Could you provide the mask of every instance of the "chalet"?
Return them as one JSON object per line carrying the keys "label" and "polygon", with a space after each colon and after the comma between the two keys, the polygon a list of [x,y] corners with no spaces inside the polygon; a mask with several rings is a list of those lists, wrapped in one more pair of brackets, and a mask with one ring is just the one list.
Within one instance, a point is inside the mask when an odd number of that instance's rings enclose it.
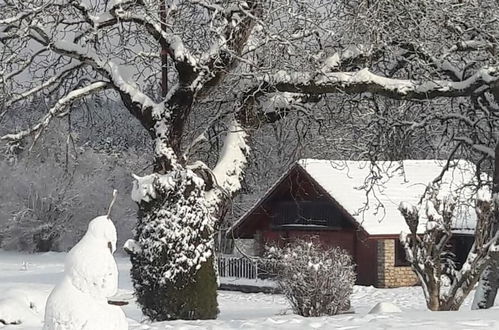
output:
{"label": "chalet", "polygon": [[[351,254],[356,264],[358,284],[385,287],[411,286],[417,284],[417,278],[407,263],[404,250],[398,240],[399,234],[409,229],[397,208],[402,201],[417,205],[427,185],[442,173],[445,162],[433,160],[407,160],[396,162],[337,161],[305,159],[298,162],[282,176],[260,200],[229,229],[227,235],[242,243],[248,253],[260,256],[265,245],[288,241],[298,238],[314,237],[323,244],[342,247]],[[461,160],[452,163],[441,179],[441,191],[448,191],[461,200],[470,203],[471,188],[462,188],[474,180],[473,164]],[[458,264],[464,261],[473,241],[473,232],[476,219],[472,207],[464,205],[453,223],[454,231],[451,246]],[[419,229],[422,233],[425,225],[422,220]]]}

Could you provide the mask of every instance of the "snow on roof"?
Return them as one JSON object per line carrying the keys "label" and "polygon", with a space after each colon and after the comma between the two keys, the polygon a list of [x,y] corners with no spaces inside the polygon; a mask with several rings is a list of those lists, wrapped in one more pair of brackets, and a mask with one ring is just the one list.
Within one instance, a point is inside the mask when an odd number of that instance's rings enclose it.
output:
{"label": "snow on roof", "polygon": [[[398,208],[402,201],[417,206],[428,184],[440,175],[447,161],[431,160],[414,160],[369,162],[370,161],[341,161],[302,159],[298,164],[342,206],[363,228],[369,235],[386,235],[399,234],[403,231],[408,232],[408,228]],[[457,211],[453,226],[457,231],[470,233],[474,229],[476,220],[472,199],[474,190],[470,186],[464,187],[475,182],[475,166],[469,162],[464,160],[452,161],[448,169],[442,177],[439,198],[449,195],[467,203]],[[424,231],[425,221],[421,219],[419,233]]]}

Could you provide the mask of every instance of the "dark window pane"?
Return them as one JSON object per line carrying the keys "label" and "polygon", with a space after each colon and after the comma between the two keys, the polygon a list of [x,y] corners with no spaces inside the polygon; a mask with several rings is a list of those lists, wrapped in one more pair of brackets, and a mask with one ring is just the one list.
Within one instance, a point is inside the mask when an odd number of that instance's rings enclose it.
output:
{"label": "dark window pane", "polygon": [[321,201],[287,201],[278,203],[274,206],[273,215],[273,225],[276,226],[291,225],[304,226],[308,225],[340,228],[342,223],[342,214],[336,209],[332,203]]}
{"label": "dark window pane", "polygon": [[395,266],[410,266],[410,264],[407,260],[406,257],[406,253],[404,248],[401,242],[397,239],[395,241]]}

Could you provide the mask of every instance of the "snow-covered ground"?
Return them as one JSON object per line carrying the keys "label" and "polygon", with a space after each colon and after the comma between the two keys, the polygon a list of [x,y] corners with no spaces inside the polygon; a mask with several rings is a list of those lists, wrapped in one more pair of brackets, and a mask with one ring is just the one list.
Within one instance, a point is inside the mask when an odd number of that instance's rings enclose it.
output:
{"label": "snow-covered ground", "polygon": [[[129,320],[130,330],[186,329],[327,329],[398,329],[402,328],[417,329],[499,329],[499,306],[487,311],[470,311],[471,295],[459,312],[430,312],[426,310],[421,289],[417,287],[393,289],[380,289],[359,286],[355,288],[351,303],[356,313],[332,317],[304,318],[292,314],[285,300],[281,295],[259,294],[251,294],[223,291],[219,291],[220,314],[218,320],[206,321],[180,321],[153,323],[140,323],[143,315],[134,303],[123,308]],[[5,312],[23,314],[24,324],[18,325],[0,326],[1,330],[24,329],[41,329],[45,300],[53,287],[63,277],[63,264],[65,253],[52,253],[29,255],[0,251],[0,320]],[[130,265],[127,258],[117,257],[117,261],[120,272],[119,285],[121,294],[131,294],[132,288],[128,273]],[[378,302],[389,302],[399,307],[402,313],[368,313]],[[23,297],[32,304],[32,308],[22,309],[26,304]]]}

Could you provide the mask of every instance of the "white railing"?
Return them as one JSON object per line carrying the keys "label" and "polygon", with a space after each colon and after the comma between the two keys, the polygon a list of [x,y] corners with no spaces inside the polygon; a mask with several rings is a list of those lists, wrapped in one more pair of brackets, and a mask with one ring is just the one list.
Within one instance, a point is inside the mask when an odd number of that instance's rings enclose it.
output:
{"label": "white railing", "polygon": [[232,257],[221,255],[219,255],[217,259],[218,267],[218,272],[220,277],[244,278],[247,279],[258,279],[258,260],[241,257]]}

